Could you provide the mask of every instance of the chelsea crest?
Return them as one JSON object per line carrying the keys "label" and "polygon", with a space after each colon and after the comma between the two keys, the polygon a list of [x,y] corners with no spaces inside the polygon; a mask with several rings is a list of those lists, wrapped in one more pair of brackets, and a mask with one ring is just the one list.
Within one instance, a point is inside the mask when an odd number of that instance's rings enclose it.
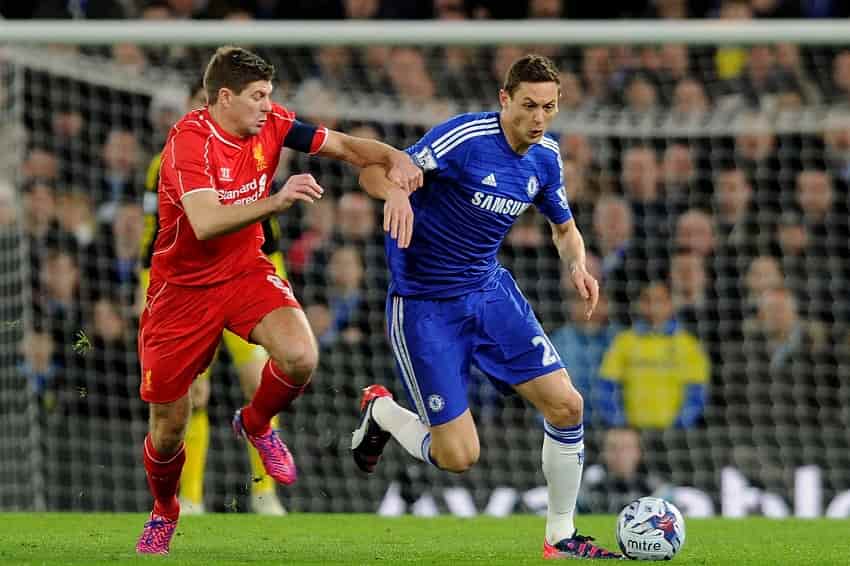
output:
{"label": "chelsea crest", "polygon": [[539,185],[538,181],[536,177],[532,175],[529,179],[526,188],[528,196],[533,199],[539,191]]}

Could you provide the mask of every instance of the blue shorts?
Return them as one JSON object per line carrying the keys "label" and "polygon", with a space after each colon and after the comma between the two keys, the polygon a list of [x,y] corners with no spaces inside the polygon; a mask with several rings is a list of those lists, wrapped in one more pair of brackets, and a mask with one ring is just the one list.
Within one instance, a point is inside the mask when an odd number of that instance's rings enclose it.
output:
{"label": "blue shorts", "polygon": [[565,367],[510,273],[503,269],[487,289],[448,299],[419,299],[390,295],[387,299],[388,331],[398,371],[410,400],[423,422],[429,426],[444,424],[461,415],[468,407],[466,390],[472,363],[487,375],[500,392],[563,367]]}

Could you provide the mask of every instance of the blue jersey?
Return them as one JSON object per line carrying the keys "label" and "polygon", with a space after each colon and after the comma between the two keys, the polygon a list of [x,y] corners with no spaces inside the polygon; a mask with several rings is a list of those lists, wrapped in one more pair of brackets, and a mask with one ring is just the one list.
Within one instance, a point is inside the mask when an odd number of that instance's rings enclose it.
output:
{"label": "blue jersey", "polygon": [[446,298],[460,296],[494,283],[499,269],[497,253],[502,241],[517,218],[533,203],[553,223],[560,224],[572,218],[565,191],[559,148],[555,140],[546,136],[521,156],[511,148],[500,125],[499,112],[486,112],[459,115],[435,127],[407,151],[425,172],[425,184],[409,197],[415,217],[412,241],[407,249],[399,249],[395,241],[387,235],[386,248],[391,277],[390,294],[421,298]]}

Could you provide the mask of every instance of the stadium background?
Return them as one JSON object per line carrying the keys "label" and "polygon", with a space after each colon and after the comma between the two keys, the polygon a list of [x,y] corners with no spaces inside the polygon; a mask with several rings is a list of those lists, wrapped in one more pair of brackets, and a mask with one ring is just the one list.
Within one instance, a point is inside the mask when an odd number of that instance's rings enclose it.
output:
{"label": "stadium background", "polygon": [[[570,199],[610,299],[610,323],[625,328],[633,322],[638,289],[649,279],[669,279],[679,321],[701,341],[713,364],[703,417],[686,429],[641,430],[646,474],[667,485],[695,487],[707,495],[714,513],[724,508],[723,480],[748,497],[754,512],[782,515],[801,498],[794,486],[821,487],[823,506],[796,508],[817,513],[850,487],[848,362],[848,184],[850,177],[850,53],[843,45],[767,44],[719,47],[697,43],[571,45],[567,34],[563,42],[527,47],[492,40],[481,46],[252,46],[278,67],[277,99],[311,121],[406,146],[441,119],[459,111],[494,108],[499,84],[509,61],[530,50],[552,55],[563,69],[561,114],[551,133],[560,140]],[[142,225],[144,175],[149,159],[160,148],[168,121],[179,115],[186,87],[200,72],[211,48],[191,45],[8,45],[0,50],[0,307],[3,311],[0,391],[0,509],[144,511],[150,505],[138,452],[147,422],[137,392],[135,268]],[[398,511],[404,503],[417,513],[505,509],[510,501],[515,512],[539,510],[541,426],[535,414],[514,398],[499,398],[484,379],[469,386],[484,449],[476,469],[459,478],[409,463],[399,449],[391,448],[374,478],[357,474],[347,450],[360,388],[378,380],[400,393],[383,330],[385,275],[379,206],[357,195],[355,172],[333,163],[287,154],[279,175],[312,171],[333,196],[312,210],[300,209],[282,217],[282,244],[297,292],[322,337],[322,364],[308,393],[283,418],[285,434],[302,471],[298,484],[280,494],[289,510],[313,511]],[[278,17],[423,18],[441,19],[530,18],[537,27],[541,18],[748,18],[821,16],[789,2],[639,2],[577,12],[559,2],[516,2],[515,11],[501,12],[502,3],[423,2],[263,3],[244,9],[217,3],[154,2],[143,6],[117,2],[0,4],[3,17],[238,19]],[[568,295],[544,223],[531,213],[519,220],[502,253],[550,334],[571,323]],[[244,510],[250,475],[244,453],[229,433],[228,419],[242,397],[226,358],[215,370],[211,404],[212,438],[207,477],[207,507],[219,511]],[[598,464],[607,423],[600,413],[589,422],[588,465]],[[817,466],[818,482],[800,481],[805,466]],[[770,312],[790,313],[789,333],[778,339],[783,320]],[[829,17],[847,17],[838,2],[826,3]],[[780,497],[756,497],[735,480]]]}

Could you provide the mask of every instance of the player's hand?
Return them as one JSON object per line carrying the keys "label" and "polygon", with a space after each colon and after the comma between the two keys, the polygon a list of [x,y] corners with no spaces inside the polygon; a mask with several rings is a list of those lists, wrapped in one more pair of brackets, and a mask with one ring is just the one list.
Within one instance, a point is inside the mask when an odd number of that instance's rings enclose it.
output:
{"label": "player's hand", "polygon": [[597,280],[589,273],[584,265],[573,264],[570,268],[571,279],[577,291],[586,304],[585,316],[589,320],[598,301],[599,295],[599,285]]}
{"label": "player's hand", "polygon": [[271,197],[276,201],[278,211],[283,211],[289,208],[297,201],[303,201],[308,203],[312,203],[321,198],[324,191],[311,174],[299,174],[290,176],[281,190]]}
{"label": "player's hand", "polygon": [[410,193],[421,187],[424,181],[424,175],[422,169],[419,168],[408,154],[404,152],[396,150],[390,159],[390,168],[386,175],[388,179],[405,190]]}
{"label": "player's hand", "polygon": [[392,238],[396,240],[399,248],[407,248],[411,242],[414,217],[413,211],[409,201],[409,196],[407,192],[400,188],[391,189],[385,201],[384,208],[384,220],[383,227],[385,231],[389,233]]}

